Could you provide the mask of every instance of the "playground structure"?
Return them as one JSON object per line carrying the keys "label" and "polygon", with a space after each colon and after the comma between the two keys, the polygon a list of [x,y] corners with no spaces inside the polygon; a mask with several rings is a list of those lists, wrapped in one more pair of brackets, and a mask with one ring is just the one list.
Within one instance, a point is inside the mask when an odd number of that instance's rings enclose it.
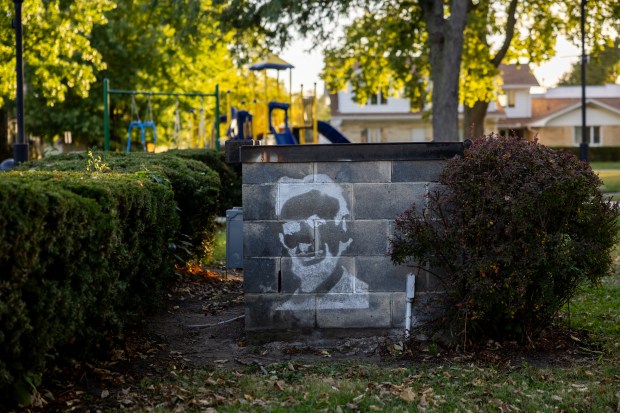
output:
{"label": "playground structure", "polygon": [[[292,94],[292,70],[294,66],[275,55],[271,54],[264,60],[256,63],[249,68],[251,72],[264,72],[264,97],[260,104],[254,96],[252,100],[254,116],[245,110],[239,110],[228,103],[228,113],[230,113],[230,126],[226,135],[231,139],[257,139],[262,140],[268,144],[284,144],[319,143],[319,133],[332,143],[350,143],[348,139],[326,122],[318,120],[317,111],[317,100],[316,83],[312,95],[304,95],[303,84],[299,94]],[[268,81],[267,70],[276,70],[277,75],[276,80],[277,89],[276,96],[280,96],[280,71],[289,69],[289,91],[288,102],[268,99]],[[221,120],[228,120],[225,116]],[[311,140],[307,138],[311,134]]]}
{"label": "playground structure", "polygon": [[[151,96],[174,97],[176,101],[174,117],[174,127],[173,138],[178,148],[181,125],[180,120],[179,97],[199,97],[201,100],[201,106],[199,110],[200,118],[199,130],[198,135],[204,138],[206,134],[204,103],[204,98],[215,98],[215,103],[214,112],[215,112],[213,129],[214,149],[219,151],[220,147],[220,100],[219,85],[215,85],[215,89],[213,93],[190,92],[161,92],[111,89],[109,79],[104,79],[103,86],[104,111],[103,115],[104,131],[104,150],[110,151],[110,106],[109,101],[111,95],[128,95],[132,97],[131,110],[131,119],[127,131],[127,138],[126,151],[130,152],[132,144],[132,133],[134,129],[139,131],[143,151],[147,152],[146,131],[151,129],[153,137],[153,150],[157,142],[157,127],[153,117],[151,102]],[[139,94],[147,97],[147,105],[145,118],[141,121],[135,98]],[[189,130],[193,130],[193,125],[191,125]],[[207,146],[204,142],[202,146]]]}
{"label": "playground structure", "polygon": [[[214,119],[211,134],[212,148],[219,151],[221,146],[220,124],[227,124],[225,135],[227,139],[252,139],[261,140],[266,144],[288,145],[295,144],[319,143],[319,133],[331,143],[351,143],[348,139],[328,123],[318,120],[316,82],[312,94],[304,96],[303,83],[299,94],[294,94],[292,90],[292,70],[294,66],[271,53],[266,59],[249,67],[252,77],[252,112],[239,108],[230,104],[230,90],[226,94],[226,109],[224,114],[220,114],[220,98],[219,85],[215,85],[215,91],[211,93],[191,92],[187,93],[126,90],[111,89],[109,79],[104,79],[103,85],[104,107],[104,150],[110,151],[110,95],[131,95],[131,117],[127,132],[126,152],[130,152],[132,147],[132,133],[137,129],[143,152],[154,150],[159,136],[151,105],[151,97],[156,96],[171,97],[175,98],[173,141],[178,149],[181,145],[180,141],[181,129],[181,116],[179,97],[200,98],[200,107],[198,111],[193,107],[188,111],[192,114],[199,113],[198,140],[202,142],[202,147],[207,147],[204,98],[215,98]],[[289,83],[288,102],[284,102],[280,93],[280,70],[289,70]],[[256,97],[254,72],[264,72],[264,97],[260,102]],[[269,100],[268,87],[269,80],[267,70],[277,70],[275,100]],[[141,120],[136,98],[139,94],[145,96],[147,100],[145,118]],[[192,143],[194,126],[194,116],[189,119],[190,147],[201,147]],[[147,130],[152,136],[152,143],[147,144]],[[245,102],[241,101],[241,107],[245,106]]]}

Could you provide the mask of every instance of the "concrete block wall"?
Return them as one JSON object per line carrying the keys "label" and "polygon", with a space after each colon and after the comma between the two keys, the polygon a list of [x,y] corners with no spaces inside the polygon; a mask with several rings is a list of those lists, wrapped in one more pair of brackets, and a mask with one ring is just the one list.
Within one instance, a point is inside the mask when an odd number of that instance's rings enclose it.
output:
{"label": "concrete block wall", "polygon": [[[241,148],[241,159],[243,163],[244,267],[246,315],[246,331],[326,330],[367,331],[403,329],[404,323],[406,276],[412,269],[405,266],[393,266],[388,254],[390,237],[393,233],[395,217],[413,205],[422,208],[427,204],[425,196],[436,180],[446,159],[463,152],[461,144],[429,144],[356,145],[312,145],[300,147],[255,146]],[[440,292],[438,284],[429,273],[417,274],[413,323],[425,321],[432,312],[432,297]]]}

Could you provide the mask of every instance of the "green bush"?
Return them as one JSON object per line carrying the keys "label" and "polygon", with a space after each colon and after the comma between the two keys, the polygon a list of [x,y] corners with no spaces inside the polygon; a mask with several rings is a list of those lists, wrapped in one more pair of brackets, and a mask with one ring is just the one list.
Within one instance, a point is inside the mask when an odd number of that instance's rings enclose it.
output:
{"label": "green bush", "polygon": [[617,239],[616,220],[618,216],[618,207],[605,200],[599,189],[600,182],[587,163],[580,162],[572,155],[514,137],[504,138],[493,135],[475,140],[463,157],[448,161],[439,180],[442,185],[429,192],[429,207],[424,211],[408,210],[396,220],[397,235],[391,241],[391,256],[395,263],[409,262],[423,269],[426,263],[446,287],[446,319],[456,331],[470,338],[516,339],[521,340],[534,336],[550,323],[557,313],[582,283],[597,281],[610,270],[610,251]]}
{"label": "green bush", "polygon": [[225,162],[225,157],[223,153],[212,150],[204,149],[189,149],[185,150],[171,150],[165,153],[170,154],[185,158],[193,159],[202,162],[218,173],[221,183],[221,190],[219,196],[219,200],[218,215],[224,217],[227,209],[232,209],[233,207],[242,205],[242,188],[240,164],[229,164]]}
{"label": "green bush", "polygon": [[28,383],[33,381],[64,346],[71,348],[71,354],[97,345],[103,334],[119,332],[125,322],[138,319],[154,305],[172,274],[173,259],[168,249],[169,241],[178,230],[178,217],[172,191],[166,179],[153,174],[139,173],[134,175],[32,172],[14,172],[0,175],[0,394],[1,398],[16,397],[23,402],[29,391]]}
{"label": "green bush", "polygon": [[[171,183],[179,210],[181,222],[181,231],[193,245],[192,252],[199,255],[210,255],[212,250],[215,236],[215,225],[214,220],[218,210],[218,198],[220,191],[220,181],[217,173],[202,162],[167,154],[137,153],[110,153],[103,154],[103,162],[110,171],[120,173],[132,173],[142,171],[156,172],[166,177]],[[19,166],[21,170],[73,171],[86,171],[87,165],[90,158],[87,153],[80,152],[53,156],[37,161],[29,162]]]}
{"label": "green bush", "polygon": [[[615,162],[620,161],[620,147],[611,147],[607,146],[603,147],[590,146],[588,152],[588,158],[589,162]],[[580,154],[580,147],[557,147],[553,149],[564,151],[571,153],[578,157]]]}

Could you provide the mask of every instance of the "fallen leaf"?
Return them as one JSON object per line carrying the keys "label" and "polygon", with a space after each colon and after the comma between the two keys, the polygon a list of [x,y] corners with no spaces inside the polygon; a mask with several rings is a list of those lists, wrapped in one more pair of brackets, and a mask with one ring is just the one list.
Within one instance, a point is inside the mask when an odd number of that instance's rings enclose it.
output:
{"label": "fallen leaf", "polygon": [[283,380],[278,380],[275,382],[275,386],[281,391],[284,391],[285,381]]}
{"label": "fallen leaf", "polygon": [[400,392],[399,397],[399,398],[408,403],[410,403],[414,401],[416,397],[415,394],[411,388],[405,388],[404,390]]}
{"label": "fallen leaf", "polygon": [[104,399],[110,395],[108,394],[110,394],[108,390],[103,390],[101,393],[101,399]]}

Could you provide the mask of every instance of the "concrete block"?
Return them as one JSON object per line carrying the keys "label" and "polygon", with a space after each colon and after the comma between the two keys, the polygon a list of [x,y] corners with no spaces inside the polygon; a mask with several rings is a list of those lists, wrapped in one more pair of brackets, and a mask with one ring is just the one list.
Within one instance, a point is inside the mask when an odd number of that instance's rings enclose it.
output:
{"label": "concrete block", "polygon": [[[243,245],[245,258],[256,257],[278,257],[288,255],[287,250],[281,242],[279,235],[283,230],[283,223],[275,221],[245,221],[243,226],[244,234],[244,241]],[[311,245],[315,245],[312,238]]]}
{"label": "concrete block", "polygon": [[307,177],[312,180],[313,179],[314,165],[310,162],[305,163],[243,163],[242,168],[242,184],[272,184],[277,182],[281,179],[289,178],[290,179],[303,179]]}
{"label": "concrete block", "polygon": [[[404,291],[402,292],[398,292],[392,293],[391,298],[391,327],[396,328],[400,328],[404,330],[405,326],[406,302],[406,295]],[[418,321],[412,318],[412,323],[414,321]]]}
{"label": "concrete block", "polygon": [[286,220],[303,220],[313,217],[326,220],[333,219],[343,219],[349,217],[351,213],[351,184],[319,183],[289,183],[281,182],[278,186],[276,213],[279,219]]}
{"label": "concrete block", "polygon": [[338,222],[334,221],[316,221],[316,247],[317,255],[324,255],[328,253],[335,256],[340,250],[343,255],[351,256],[364,255],[387,255],[389,243],[388,239],[389,229],[389,220],[348,220]]}
{"label": "concrete block", "polygon": [[395,183],[391,184],[353,184],[353,216],[355,220],[370,219],[385,219],[392,220],[405,211],[415,205],[417,209],[422,210],[425,204],[426,184],[422,183]]}
{"label": "concrete block", "polygon": [[376,161],[372,162],[316,162],[316,182],[320,182],[324,177],[328,177],[331,181],[341,183],[385,183],[390,182],[390,175],[391,171],[390,162],[384,161]]}
{"label": "concrete block", "polygon": [[352,293],[354,288],[355,263],[353,257],[337,257],[333,258],[317,257],[299,258],[283,257],[281,263],[281,287],[283,293]]}
{"label": "concrete block", "polygon": [[317,326],[320,328],[388,328],[391,324],[391,297],[389,293],[363,293],[361,294],[326,294],[317,297]]}
{"label": "concrete block", "polygon": [[[415,294],[412,310],[412,328],[418,327],[423,324],[437,319],[441,316],[443,308],[443,301],[446,295],[439,293],[428,293],[420,292]],[[405,315],[406,309],[405,305],[406,299],[405,293],[398,293],[396,292],[391,294],[392,328],[405,328]]]}
{"label": "concrete block", "polygon": [[278,293],[278,280],[280,269],[280,258],[246,258],[244,261],[245,266],[244,271],[244,293]]}
{"label": "concrete block", "polygon": [[445,162],[437,161],[392,161],[391,180],[393,182],[437,182],[439,175],[444,168]]}
{"label": "concrete block", "polygon": [[395,266],[391,261],[389,256],[358,256],[356,259],[357,278],[367,285],[368,290],[374,292],[404,292],[406,288],[406,275],[414,269],[406,266]]}
{"label": "concrete block", "polygon": [[244,221],[261,220],[276,220],[276,207],[277,185],[243,185],[242,189],[243,199]]}
{"label": "concrete block", "polygon": [[245,327],[248,331],[305,328],[312,328],[316,326],[316,296],[311,294],[299,294],[295,295],[283,294],[245,294]]}

